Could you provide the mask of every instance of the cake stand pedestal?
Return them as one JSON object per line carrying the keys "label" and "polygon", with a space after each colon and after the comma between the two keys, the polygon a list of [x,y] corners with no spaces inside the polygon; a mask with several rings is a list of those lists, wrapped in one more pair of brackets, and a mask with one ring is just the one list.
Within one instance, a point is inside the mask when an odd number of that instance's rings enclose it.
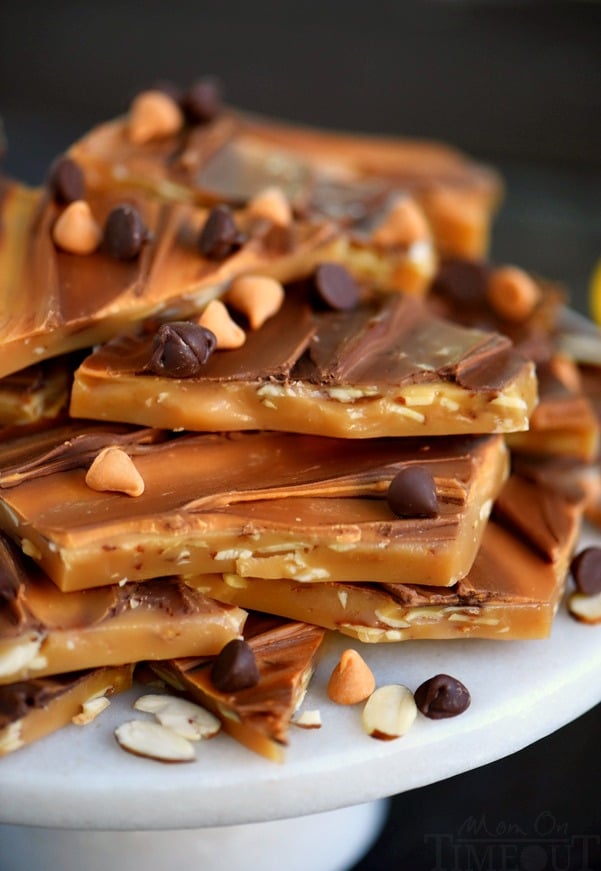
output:
{"label": "cake stand pedestal", "polygon": [[[203,859],[202,871],[276,868],[341,871],[360,858],[377,835],[383,822],[386,797],[438,781],[497,760],[540,739],[583,714],[601,700],[601,627],[586,626],[573,620],[561,604],[550,640],[523,642],[480,641],[410,642],[394,645],[364,645],[331,635],[302,708],[320,708],[323,724],[318,731],[292,727],[286,763],[278,766],[245,750],[225,734],[200,744],[194,764],[165,765],[125,753],[114,740],[113,728],[134,715],[130,707],[140,690],[118,696],[99,718],[85,727],[72,726],[0,760],[0,871],[67,871],[189,869]],[[419,715],[411,731],[400,740],[383,742],[369,738],[361,729],[360,708],[335,706],[326,698],[327,679],[342,650],[350,645],[360,650],[374,671],[378,684],[403,683],[413,689],[437,672],[448,672],[464,682],[472,694],[471,708],[455,719],[432,721]],[[581,547],[601,540],[591,532],[584,535]]]}

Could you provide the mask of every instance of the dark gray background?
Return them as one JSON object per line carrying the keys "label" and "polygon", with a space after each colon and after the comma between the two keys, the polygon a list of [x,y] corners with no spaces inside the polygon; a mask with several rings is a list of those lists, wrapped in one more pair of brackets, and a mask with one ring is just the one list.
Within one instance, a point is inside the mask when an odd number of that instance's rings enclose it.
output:
{"label": "dark gray background", "polygon": [[[205,72],[222,77],[229,101],[256,111],[329,127],[444,139],[502,167],[507,183],[507,198],[494,228],[493,255],[497,260],[515,262],[567,283],[576,306],[584,310],[591,271],[601,252],[601,4],[593,2],[463,2],[456,0],[353,2],[157,2],[4,2],[0,8],[0,105],[9,145],[5,171],[34,183],[40,181],[50,160],[93,123],[124,110],[134,92],[163,77],[186,84]],[[480,867],[496,871],[601,868],[601,849],[596,841],[587,866],[580,837],[601,834],[601,809],[598,786],[601,781],[600,707],[575,723],[513,757],[437,785],[396,797],[388,826],[374,849],[356,869],[447,869],[458,871]],[[450,848],[436,859],[435,836],[456,837],[463,821],[485,813],[492,825],[505,822],[531,832],[541,814],[552,815],[572,839],[570,850],[553,855],[549,836],[531,850],[458,857]]]}

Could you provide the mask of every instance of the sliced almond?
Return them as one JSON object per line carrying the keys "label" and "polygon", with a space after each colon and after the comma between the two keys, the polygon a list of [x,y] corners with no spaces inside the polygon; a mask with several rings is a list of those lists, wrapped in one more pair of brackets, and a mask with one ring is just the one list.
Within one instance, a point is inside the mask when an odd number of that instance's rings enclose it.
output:
{"label": "sliced almond", "polygon": [[113,447],[107,447],[100,451],[89,468],[85,478],[86,485],[94,490],[102,492],[108,491],[121,492],[133,497],[140,496],[144,491],[144,481],[133,461],[126,452],[119,448]]}
{"label": "sliced almond", "polygon": [[56,246],[69,253],[84,255],[93,253],[99,246],[102,236],[102,231],[93,216],[90,207],[86,201],[78,200],[68,205],[57,219],[53,227],[52,234],[53,240]]}
{"label": "sliced almond", "polygon": [[320,711],[317,709],[312,710],[306,710],[298,714],[292,721],[296,726],[307,729],[314,729],[321,728],[322,723]]}
{"label": "sliced almond", "polygon": [[351,648],[344,651],[332,673],[328,685],[328,695],[331,700],[339,704],[350,705],[365,701],[374,691],[376,685],[375,678],[372,671],[358,652]]}
{"label": "sliced almond", "polygon": [[289,202],[281,188],[275,186],[271,186],[260,191],[248,202],[248,213],[253,217],[262,218],[271,222],[279,226],[285,227],[290,225],[292,221],[292,211]]}
{"label": "sliced almond", "polygon": [[93,721],[101,713],[110,706],[110,700],[105,696],[100,696],[88,700],[82,704],[80,712],[72,717],[73,724],[78,725],[86,725]]}
{"label": "sliced almond", "polygon": [[132,720],[122,724],[115,729],[115,737],[122,748],[133,754],[167,762],[180,762],[191,761],[195,759],[195,753],[192,744],[185,738],[161,724],[146,720]]}
{"label": "sliced almond", "polygon": [[402,736],[408,732],[416,718],[417,708],[412,691],[407,686],[391,684],[380,687],[374,691],[364,706],[362,714],[362,726],[369,736],[382,740],[391,740]]}
{"label": "sliced almond", "polygon": [[216,336],[218,349],[233,349],[241,347],[244,343],[246,339],[246,333],[232,319],[224,303],[219,300],[212,300],[206,307],[201,315],[198,319],[199,324],[212,332]]}
{"label": "sliced almond", "polygon": [[283,304],[285,294],[283,286],[276,280],[266,276],[259,276],[247,275],[236,278],[227,293],[226,300],[232,307],[246,316],[251,329],[255,330],[261,327],[265,321],[277,313]]}
{"label": "sliced almond", "polygon": [[181,110],[174,100],[162,91],[151,90],[140,93],[133,101],[130,108],[128,127],[129,138],[134,144],[142,145],[154,140],[168,137],[177,134],[183,125],[183,115]]}
{"label": "sliced almond", "polygon": [[133,706],[137,710],[153,714],[160,724],[171,729],[189,741],[196,741],[212,737],[220,731],[221,723],[219,719],[206,709],[194,703],[176,696],[156,694],[148,694],[137,699]]}
{"label": "sliced almond", "polygon": [[578,592],[574,592],[568,598],[567,602],[569,613],[574,617],[582,622],[593,624],[601,623],[601,593],[589,595]]}

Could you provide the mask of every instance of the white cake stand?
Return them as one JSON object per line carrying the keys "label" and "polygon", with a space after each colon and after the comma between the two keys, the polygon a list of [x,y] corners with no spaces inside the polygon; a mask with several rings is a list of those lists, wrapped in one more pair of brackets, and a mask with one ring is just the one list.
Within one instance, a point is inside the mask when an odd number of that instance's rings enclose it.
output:
{"label": "white cake stand", "polygon": [[[396,645],[363,645],[332,636],[302,708],[320,708],[323,728],[309,731],[292,727],[286,763],[278,766],[248,752],[224,734],[198,746],[197,762],[170,766],[130,755],[119,748],[112,734],[116,725],[133,716],[131,703],[141,690],[118,697],[98,719],[85,727],[71,726],[0,761],[0,871],[83,871],[181,868],[226,869],[341,871],[359,858],[376,838],[384,818],[383,799],[489,763],[522,748],[570,722],[601,701],[601,628],[583,625],[570,618],[562,604],[550,640],[525,642],[452,641],[448,642],[407,642]],[[343,647],[359,648],[381,683],[404,683],[413,689],[435,673],[447,672],[461,679],[471,691],[472,705],[462,716],[434,722],[421,716],[404,738],[386,743],[369,738],[361,729],[359,709],[334,706],[324,692],[329,674]],[[601,541],[590,530],[582,537],[581,546]]]}

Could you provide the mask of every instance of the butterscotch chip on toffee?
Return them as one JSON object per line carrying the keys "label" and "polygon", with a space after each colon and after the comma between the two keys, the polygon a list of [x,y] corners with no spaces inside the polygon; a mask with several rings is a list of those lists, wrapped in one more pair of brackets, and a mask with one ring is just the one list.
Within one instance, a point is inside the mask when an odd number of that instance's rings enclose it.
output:
{"label": "butterscotch chip on toffee", "polygon": [[[467,576],[446,589],[407,584],[300,583],[292,581],[245,578],[234,575],[209,575],[186,578],[186,582],[217,598],[251,609],[277,613],[295,620],[307,620],[365,642],[396,642],[419,639],[479,638],[505,640],[544,638],[548,636],[564,589],[570,558],[579,532],[583,501],[574,500],[543,484],[513,477],[489,520],[475,561]],[[520,510],[508,517],[504,507],[505,495],[511,504],[519,504]]]}
{"label": "butterscotch chip on toffee", "polygon": [[283,762],[289,727],[293,716],[300,706],[318,661],[325,635],[325,630],[313,625],[260,615],[249,615],[244,634],[245,639],[254,655],[259,675],[259,681],[248,688],[231,691],[219,691],[210,676],[214,659],[188,658],[152,664],[153,670],[176,689],[216,714],[222,722],[223,730],[249,749],[275,762]]}
{"label": "butterscotch chip on toffee", "polygon": [[252,273],[287,281],[309,274],[320,260],[334,256],[340,233],[332,223],[317,224],[299,218],[290,241],[272,240],[264,227],[240,208],[235,215],[243,235],[241,243],[222,261],[204,257],[196,242],[210,210],[187,203],[164,203],[140,190],[117,187],[90,192],[84,204],[104,231],[101,245],[84,256],[61,250],[53,240],[54,225],[67,211],[45,190],[32,190],[13,182],[0,179],[0,310],[10,313],[0,325],[0,378],[40,361],[95,344],[168,311],[170,319],[197,315],[211,299],[224,293],[235,276]]}
{"label": "butterscotch chip on toffee", "polygon": [[75,672],[58,676],[21,681],[0,687],[0,756],[6,755],[45,737],[70,723],[90,701],[111,696],[131,688],[133,665],[120,665]]}
{"label": "butterscotch chip on toffee", "polygon": [[344,311],[321,310],[310,303],[311,281],[288,289],[282,308],[258,329],[248,331],[243,347],[215,352],[190,378],[164,377],[148,370],[154,339],[150,336],[128,336],[115,339],[88,357],[76,371],[70,410],[75,416],[202,431],[265,429],[349,438],[438,435],[525,430],[536,401],[536,382],[533,365],[513,349],[510,340],[497,334],[468,329],[434,317],[418,298],[399,294],[377,295]]}
{"label": "butterscotch chip on toffee", "polygon": [[380,225],[384,214],[395,207],[400,196],[410,194],[424,211],[438,247],[447,255],[480,257],[487,248],[491,220],[501,197],[502,185],[498,174],[444,144],[417,140],[336,133],[283,123],[219,106],[200,124],[197,113],[187,111],[188,97],[183,102],[189,123],[173,136],[147,144],[135,144],[128,135],[128,118],[120,118],[97,126],[70,148],[70,156],[84,168],[89,186],[96,188],[125,183],[150,189],[164,198],[233,203],[253,198],[267,188],[278,187],[296,211],[306,210],[318,218],[333,219],[346,226]]}
{"label": "butterscotch chip on toffee", "polygon": [[[65,591],[169,575],[217,571],[302,581],[402,579],[447,586],[466,574],[475,555],[493,501],[507,473],[507,453],[501,436],[343,440],[283,433],[257,432],[236,434],[182,435],[152,444],[146,431],[118,435],[102,424],[80,432],[75,422],[70,437],[66,428],[59,428],[54,444],[48,431],[39,442],[39,454],[29,438],[0,443],[0,525]],[[104,446],[115,444],[119,437],[145,483],[144,493],[134,499],[124,494],[92,491],[84,481],[89,462]],[[389,483],[404,466],[416,464],[426,468],[435,481],[439,512],[432,518],[398,518],[387,503]]]}
{"label": "butterscotch chip on toffee", "polygon": [[23,558],[12,543],[0,536],[0,557],[2,568],[0,583],[0,684],[100,666],[164,658],[173,655],[216,655],[228,642],[241,634],[246,615],[239,607],[216,602],[173,577],[139,583],[118,584],[72,593],[61,592],[33,561]]}

